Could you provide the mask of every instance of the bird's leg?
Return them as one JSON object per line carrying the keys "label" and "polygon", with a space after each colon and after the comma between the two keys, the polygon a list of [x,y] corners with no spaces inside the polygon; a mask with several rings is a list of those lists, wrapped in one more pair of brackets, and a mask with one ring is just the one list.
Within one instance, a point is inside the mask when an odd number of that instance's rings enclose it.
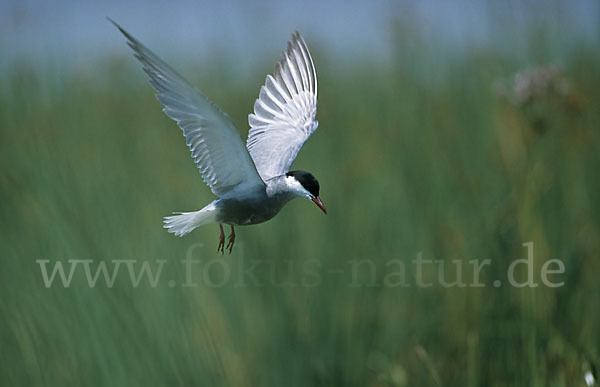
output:
{"label": "bird's leg", "polygon": [[220,232],[219,240],[219,244],[217,249],[217,253],[220,252],[223,254],[225,252],[223,251],[224,245],[224,241],[225,237],[223,228],[221,224],[219,224]]}
{"label": "bird's leg", "polygon": [[228,243],[226,248],[229,249],[229,253],[231,254],[235,239],[235,234],[233,225],[230,225],[231,229],[231,232],[228,239]]}

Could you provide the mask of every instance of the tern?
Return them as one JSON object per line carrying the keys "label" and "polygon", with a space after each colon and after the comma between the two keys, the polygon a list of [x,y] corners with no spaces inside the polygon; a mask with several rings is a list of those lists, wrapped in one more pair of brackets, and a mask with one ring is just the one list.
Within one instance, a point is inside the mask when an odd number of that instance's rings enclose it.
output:
{"label": "tern", "polygon": [[[238,129],[232,119],[200,91],[194,87],[161,59],[113,21],[109,19],[127,39],[135,57],[141,62],[159,101],[164,105],[163,111],[178,124],[184,135],[192,156],[205,182],[217,198],[199,211],[178,213],[164,218],[164,228],[178,236],[184,236],[199,226],[216,223],[220,229],[219,243],[216,252],[232,251],[235,239],[234,227],[262,223],[272,218],[293,198],[305,198],[312,201],[327,215],[326,209],[319,195],[319,183],[311,173],[299,170],[289,171],[305,141],[316,131],[317,79],[314,63],[305,41],[298,32],[294,33],[276,66],[273,75],[267,75],[265,82],[254,105],[254,112],[247,117],[250,127],[245,147]],[[226,247],[223,224],[230,225],[231,230]]]}

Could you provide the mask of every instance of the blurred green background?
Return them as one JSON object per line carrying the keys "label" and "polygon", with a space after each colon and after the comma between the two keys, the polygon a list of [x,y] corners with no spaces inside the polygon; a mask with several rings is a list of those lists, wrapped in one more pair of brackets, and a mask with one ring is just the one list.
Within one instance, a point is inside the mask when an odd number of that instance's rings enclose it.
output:
{"label": "blurred green background", "polygon": [[[205,226],[180,239],[162,230],[161,218],[173,211],[197,210],[213,199],[190,158],[179,128],[166,117],[120,35],[106,22],[105,29],[117,48],[90,68],[61,71],[58,64],[33,65],[25,60],[8,64],[0,80],[0,247],[0,385],[419,386],[585,386],[584,375],[599,365],[599,340],[600,163],[600,54],[597,43],[573,38],[561,20],[536,20],[516,42],[510,32],[510,18],[494,26],[489,43],[455,50],[421,33],[418,23],[400,12],[390,14],[385,28],[392,42],[386,63],[359,56],[342,64],[318,39],[305,32],[319,74],[319,129],[301,151],[293,169],[309,170],[319,179],[328,217],[307,201],[292,201],[269,223],[239,229],[233,255],[217,256],[218,226]],[[248,115],[263,81],[279,54],[273,50],[248,72],[241,75],[217,55],[206,65],[184,64],[180,72],[234,118],[245,139]],[[112,288],[101,279],[91,288],[80,266],[66,288],[58,279],[47,289],[37,260],[49,260],[48,269],[72,259],[93,260],[92,272],[103,260],[111,272],[114,260],[137,259],[136,273],[146,261],[155,272],[158,260],[167,260],[155,287],[144,278],[135,288],[123,263]],[[566,273],[550,277],[563,287],[515,288],[506,283],[507,268],[517,259],[527,258],[523,243],[534,241],[535,282],[546,260],[561,259]],[[473,272],[468,260],[492,260],[480,275],[485,287],[446,288],[437,283],[438,266],[427,266],[423,276],[435,284],[428,289],[416,286],[413,262],[421,251],[425,259],[445,260],[445,279],[456,279],[452,259],[463,262],[463,281],[470,284]],[[385,286],[384,278],[396,269],[391,260],[405,262],[407,287]],[[202,262],[193,268],[194,287],[181,287],[187,277],[182,261],[189,254]],[[131,29],[132,34],[152,48],[154,43]],[[271,37],[282,48],[287,36]],[[517,278],[527,276],[519,267]]]}

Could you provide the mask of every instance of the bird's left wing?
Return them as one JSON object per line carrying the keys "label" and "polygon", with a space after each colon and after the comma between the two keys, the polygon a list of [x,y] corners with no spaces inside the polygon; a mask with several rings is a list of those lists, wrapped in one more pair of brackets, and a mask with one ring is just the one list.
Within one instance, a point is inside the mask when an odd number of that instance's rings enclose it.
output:
{"label": "bird's left wing", "polygon": [[274,76],[268,75],[254,106],[254,114],[249,115],[250,129],[246,146],[263,181],[287,173],[304,143],[317,128],[319,122],[315,121],[317,101],[317,81],[315,68],[307,46],[301,35],[297,31],[293,36],[281,58],[275,67]]}
{"label": "bird's left wing", "polygon": [[235,188],[264,184],[259,175],[243,143],[239,132],[231,118],[222,111],[197,89],[192,86],[167,64],[113,21],[109,19],[128,39],[128,45],[135,51],[135,57],[144,65],[144,70],[150,78],[150,83],[157,92],[156,97],[164,106],[163,111],[171,118],[176,121],[183,132],[188,146],[205,182],[216,196],[221,196]]}

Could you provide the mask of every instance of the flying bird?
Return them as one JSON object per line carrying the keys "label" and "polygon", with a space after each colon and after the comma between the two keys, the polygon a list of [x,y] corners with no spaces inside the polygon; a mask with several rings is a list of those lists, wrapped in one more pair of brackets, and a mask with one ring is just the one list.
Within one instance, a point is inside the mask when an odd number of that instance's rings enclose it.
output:
{"label": "flying bird", "polygon": [[[306,43],[298,32],[294,33],[276,66],[273,75],[267,75],[265,82],[254,105],[254,112],[247,117],[250,127],[245,147],[238,129],[232,119],[200,91],[194,87],[161,59],[113,21],[109,19],[128,40],[127,44],[133,49],[135,57],[141,62],[153,88],[157,91],[156,97],[164,106],[163,111],[178,124],[184,135],[192,156],[205,182],[217,198],[199,211],[178,213],[164,218],[164,228],[178,236],[186,235],[199,226],[215,223],[219,225],[220,233],[217,252],[232,251],[236,236],[234,226],[252,225],[267,221],[275,216],[287,202],[295,198],[305,198],[312,201],[327,215],[326,209],[319,195],[319,183],[311,173],[303,171],[289,171],[304,142],[316,131],[317,81],[315,67]],[[226,247],[223,224],[230,225],[231,230]]]}

